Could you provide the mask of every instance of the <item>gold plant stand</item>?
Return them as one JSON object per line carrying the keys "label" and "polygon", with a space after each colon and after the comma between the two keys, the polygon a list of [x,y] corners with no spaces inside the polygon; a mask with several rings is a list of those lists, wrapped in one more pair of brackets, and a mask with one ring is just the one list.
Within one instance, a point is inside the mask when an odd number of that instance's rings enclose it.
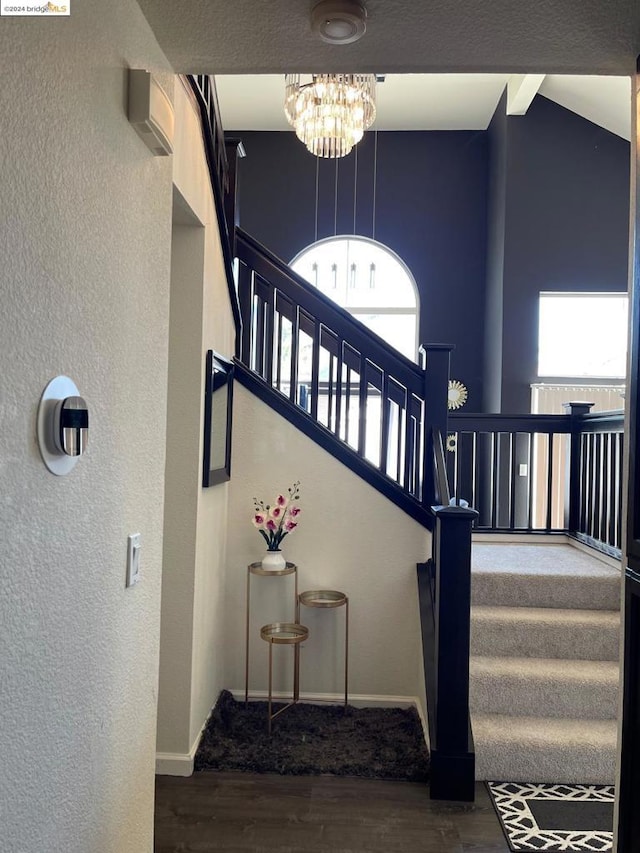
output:
{"label": "gold plant stand", "polygon": [[[287,623],[277,622],[265,625],[261,629],[261,638],[267,642],[269,647],[268,664],[268,731],[271,735],[272,727],[272,721],[283,712],[297,703],[299,699],[299,660],[300,644],[309,637],[308,628],[297,623]],[[293,696],[292,701],[272,714],[272,685],[273,663],[273,647],[277,644],[294,644],[294,675]]]}
{"label": "gold plant stand", "polygon": [[296,622],[299,622],[300,605],[317,608],[333,608],[345,606],[345,646],[344,669],[344,706],[347,707],[348,701],[348,662],[349,640],[349,601],[347,595],[342,592],[334,590],[310,590],[300,593],[297,597]]}
{"label": "gold plant stand", "polygon": [[262,562],[255,562],[248,565],[247,570],[246,603],[246,622],[245,645],[245,707],[248,703],[249,679],[249,638],[250,616],[250,597],[251,575],[260,576],[279,577],[294,574],[294,620],[297,621],[298,582],[297,571],[297,565],[291,562],[287,562],[284,569],[276,570],[270,570],[262,568]]}

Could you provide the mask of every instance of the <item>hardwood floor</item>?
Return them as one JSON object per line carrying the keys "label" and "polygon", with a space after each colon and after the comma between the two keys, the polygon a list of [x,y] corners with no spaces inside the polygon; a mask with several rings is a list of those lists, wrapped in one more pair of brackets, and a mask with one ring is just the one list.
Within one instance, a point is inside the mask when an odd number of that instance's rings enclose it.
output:
{"label": "hardwood floor", "polygon": [[431,801],[427,786],[415,783],[320,776],[283,776],[209,772],[196,773],[191,778],[156,777],[155,853],[207,853],[212,850],[233,853],[357,853],[464,853],[508,853],[509,849],[484,786],[479,783],[476,788],[476,804],[470,805]]}

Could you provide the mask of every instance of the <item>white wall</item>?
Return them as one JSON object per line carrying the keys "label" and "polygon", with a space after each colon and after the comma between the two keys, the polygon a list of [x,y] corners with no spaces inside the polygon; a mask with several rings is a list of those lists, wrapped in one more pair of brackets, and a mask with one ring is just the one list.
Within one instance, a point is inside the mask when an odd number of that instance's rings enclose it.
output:
{"label": "white wall", "polygon": [[[152,829],[164,482],[172,159],[153,157],[126,121],[126,66],[169,69],[137,5],[129,0],[71,2],[70,18],[2,18],[0,29],[0,259],[0,340],[1,344],[0,411],[0,850],[18,853],[139,853],[152,850]],[[63,479],[48,473],[40,458],[35,437],[36,407],[45,384],[58,373],[70,374],[89,403],[91,431],[87,456]],[[142,534],[142,583],[125,590],[126,536],[134,531]]]}
{"label": "white wall", "polygon": [[[421,645],[417,596],[416,565],[430,554],[430,534],[290,424],[236,383],[227,576],[227,654],[226,686],[234,690],[244,690],[245,606],[247,563],[261,559],[266,545],[251,523],[254,496],[270,502],[278,490],[284,490],[296,480],[301,480],[300,528],[282,542],[286,558],[298,564],[300,590],[325,588],[345,591],[350,599],[350,693],[368,696],[398,696],[423,697],[424,689],[420,674]],[[301,619],[312,631],[301,652],[301,691],[308,693],[340,693],[342,686],[343,609],[325,610],[302,608]],[[293,614],[293,580],[287,576],[276,578],[252,578],[251,659],[251,690],[262,691],[267,688],[267,644],[258,637],[261,624],[291,618]],[[274,650],[278,660],[276,688],[287,688],[291,657],[287,647]]]}
{"label": "white wall", "polygon": [[224,566],[226,542],[228,484],[202,489],[205,353],[208,348],[228,357],[234,353],[233,324],[222,254],[198,116],[184,85],[177,79],[174,99],[177,127],[174,155],[175,194],[172,263],[165,523],[157,751],[159,772],[189,773],[199,734],[223,685],[224,653],[223,621],[224,601]]}

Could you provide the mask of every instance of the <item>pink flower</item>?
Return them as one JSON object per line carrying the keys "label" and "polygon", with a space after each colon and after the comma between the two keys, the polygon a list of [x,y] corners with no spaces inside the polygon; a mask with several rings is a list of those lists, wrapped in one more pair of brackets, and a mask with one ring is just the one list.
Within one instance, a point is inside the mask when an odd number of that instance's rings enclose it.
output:
{"label": "pink flower", "polygon": [[280,494],[276,497],[275,503],[277,507],[286,507],[288,500],[284,495]]}
{"label": "pink flower", "polygon": [[267,530],[273,532],[277,531],[278,527],[278,524],[272,519],[268,519],[265,526]]}
{"label": "pink flower", "polygon": [[295,506],[290,506],[288,510],[288,514],[292,517],[295,517],[299,515],[301,511],[300,507],[293,505]]}
{"label": "pink flower", "polygon": [[298,525],[296,522],[290,520],[290,519],[286,519],[284,523],[284,529],[289,533],[293,531]]}
{"label": "pink flower", "polygon": [[256,528],[262,528],[265,524],[266,520],[266,515],[263,513],[255,513],[253,517],[253,523]]}
{"label": "pink flower", "polygon": [[282,517],[284,513],[284,509],[281,505],[277,505],[272,507],[269,514],[274,519],[278,519]]}

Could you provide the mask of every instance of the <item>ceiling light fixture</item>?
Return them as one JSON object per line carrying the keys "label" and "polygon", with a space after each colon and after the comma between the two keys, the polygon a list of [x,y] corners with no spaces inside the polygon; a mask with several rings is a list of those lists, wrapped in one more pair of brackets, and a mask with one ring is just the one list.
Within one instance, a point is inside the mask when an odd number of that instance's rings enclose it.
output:
{"label": "ceiling light fixture", "polygon": [[317,33],[323,41],[333,44],[345,44],[354,42],[362,37],[366,29],[366,21],[367,15],[365,7],[357,0],[321,0],[313,9],[311,15],[311,22],[312,30]]}
{"label": "ceiling light fixture", "polygon": [[376,76],[372,74],[315,74],[311,75],[287,74],[285,85],[285,114],[297,135],[311,153],[318,157],[337,158],[346,156],[362,138],[364,133],[374,121],[376,113],[375,100]]}

